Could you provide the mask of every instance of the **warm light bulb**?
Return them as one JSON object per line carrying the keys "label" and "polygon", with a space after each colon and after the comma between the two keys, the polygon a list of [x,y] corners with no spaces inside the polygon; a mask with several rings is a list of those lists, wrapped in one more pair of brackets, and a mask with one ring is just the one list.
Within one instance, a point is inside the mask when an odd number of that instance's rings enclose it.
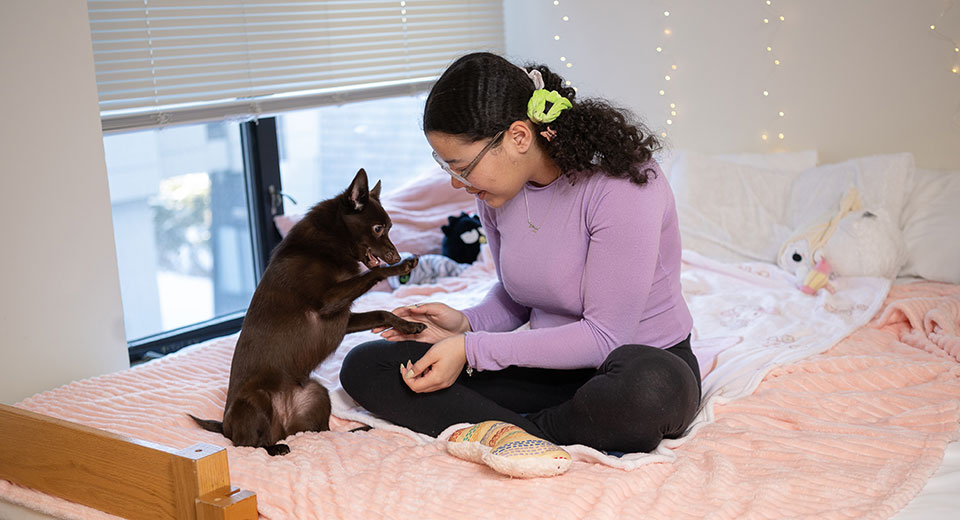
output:
{"label": "warm light bulb", "polygon": [[566,63],[566,67],[569,68],[573,67],[571,62],[567,62],[569,63]]}
{"label": "warm light bulb", "polygon": [[784,139],[784,135],[783,133],[779,133],[778,136],[779,139],[782,140]]}
{"label": "warm light bulb", "polygon": [[671,14],[670,13],[669,11],[664,11],[664,13],[663,13],[665,17],[667,17]]}
{"label": "warm light bulb", "polygon": [[570,80],[568,80],[564,83],[568,86],[570,86],[572,84]]}
{"label": "warm light bulb", "polygon": [[781,15],[779,18],[780,21],[785,21],[785,17]]}
{"label": "warm light bulb", "polygon": [[670,106],[671,109],[676,108],[676,104],[675,103],[671,103]]}
{"label": "warm light bulb", "polygon": [[558,0],[554,0],[553,4],[556,6],[559,5],[559,1]]}
{"label": "warm light bulb", "polygon": [[671,68],[673,70],[677,70],[677,66],[676,65],[672,65]]}
{"label": "warm light bulb", "polygon": [[764,92],[763,90],[763,95],[766,96],[770,95],[769,94],[769,92],[765,90]]}
{"label": "warm light bulb", "polygon": [[567,16],[563,16],[562,19],[564,21],[569,21],[569,17]]}
{"label": "warm light bulb", "polygon": [[960,53],[960,47],[955,47],[955,52]]}
{"label": "warm light bulb", "polygon": [[665,79],[666,81],[670,81],[671,77],[672,76],[666,75],[665,74]]}
{"label": "warm light bulb", "polygon": [[767,46],[766,49],[769,53],[770,52],[772,51],[772,47],[771,46]]}
{"label": "warm light bulb", "polygon": [[563,56],[561,56],[560,59],[560,61],[565,62],[566,60],[567,59]]}
{"label": "warm light bulb", "polygon": [[665,132],[661,132],[661,137],[666,137],[667,135],[667,133]]}
{"label": "warm light bulb", "polygon": [[785,113],[782,111],[781,111],[777,114],[781,117],[784,117]]}
{"label": "warm light bulb", "polygon": [[661,89],[660,91],[659,89],[659,93],[661,96],[665,95],[665,91]]}
{"label": "warm light bulb", "polygon": [[677,114],[678,113],[674,110],[672,111],[671,112],[671,116],[676,116]]}
{"label": "warm light bulb", "polygon": [[931,30],[935,30],[935,25],[931,25],[930,28]]}
{"label": "warm light bulb", "polygon": [[762,134],[761,137],[762,140],[766,141],[768,138],[769,137],[765,134]]}
{"label": "warm light bulb", "polygon": [[769,19],[765,18],[763,19],[763,23],[767,24],[768,22],[769,24]]}
{"label": "warm light bulb", "polygon": [[779,65],[780,64],[780,60],[776,59],[777,60],[774,60],[775,65]]}
{"label": "warm light bulb", "polygon": [[669,35],[673,32],[669,29],[665,29],[664,32],[665,35]]}
{"label": "warm light bulb", "polygon": [[555,40],[559,40],[560,38],[560,36],[559,35],[555,35],[554,38]]}
{"label": "warm light bulb", "polygon": [[666,122],[668,125],[672,125],[672,121],[673,122],[671,119],[667,119]]}
{"label": "warm light bulb", "polygon": [[952,68],[952,72],[955,74],[960,74],[960,67],[955,66]]}
{"label": "warm light bulb", "polygon": [[662,47],[657,47],[656,50],[658,53],[662,52]]}

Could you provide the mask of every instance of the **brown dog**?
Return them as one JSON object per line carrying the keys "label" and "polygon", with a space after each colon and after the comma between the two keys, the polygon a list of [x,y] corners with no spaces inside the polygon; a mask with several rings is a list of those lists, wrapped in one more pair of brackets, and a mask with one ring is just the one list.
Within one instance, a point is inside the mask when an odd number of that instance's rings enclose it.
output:
{"label": "brown dog", "polygon": [[[277,442],[298,431],[327,431],[331,406],[327,389],[309,378],[309,373],[338,347],[345,334],[382,326],[395,328],[411,335],[426,328],[423,324],[406,321],[387,311],[350,313],[351,303],[382,279],[409,273],[417,264],[415,256],[398,263],[400,255],[388,236],[392,221],[379,203],[380,182],[369,192],[366,172],[361,168],[347,190],[334,198],[318,203],[290,231],[276,248],[249,305],[233,357],[223,421],[202,420],[190,415],[202,428],[224,434],[239,446],[264,447],[272,456],[289,453],[289,447]],[[360,262],[370,269],[361,274]],[[380,260],[396,265],[380,266]]]}

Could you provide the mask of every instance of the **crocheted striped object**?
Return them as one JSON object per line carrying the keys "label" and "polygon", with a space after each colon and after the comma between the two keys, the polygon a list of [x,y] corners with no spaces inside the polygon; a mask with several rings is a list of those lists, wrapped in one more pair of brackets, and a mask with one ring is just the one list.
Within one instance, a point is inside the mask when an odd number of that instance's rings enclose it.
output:
{"label": "crocheted striped object", "polygon": [[571,461],[569,453],[562,448],[550,442],[532,435],[515,425],[498,421],[486,421],[455,431],[447,440],[447,451],[458,458],[477,463],[483,463],[500,473],[514,477],[524,478],[556,476],[563,473],[570,467]]}

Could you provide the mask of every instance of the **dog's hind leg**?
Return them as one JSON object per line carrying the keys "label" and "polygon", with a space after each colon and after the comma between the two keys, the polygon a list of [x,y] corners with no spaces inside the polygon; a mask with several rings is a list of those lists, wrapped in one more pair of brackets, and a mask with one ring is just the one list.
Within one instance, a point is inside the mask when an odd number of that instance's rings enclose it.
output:
{"label": "dog's hind leg", "polygon": [[308,380],[292,395],[292,405],[290,409],[290,416],[287,421],[286,434],[288,435],[303,431],[328,431],[331,406],[328,390],[316,381]]}
{"label": "dog's hind leg", "polygon": [[288,454],[290,452],[290,448],[287,445],[278,443],[273,445],[264,447],[267,453],[272,456],[280,456]]}

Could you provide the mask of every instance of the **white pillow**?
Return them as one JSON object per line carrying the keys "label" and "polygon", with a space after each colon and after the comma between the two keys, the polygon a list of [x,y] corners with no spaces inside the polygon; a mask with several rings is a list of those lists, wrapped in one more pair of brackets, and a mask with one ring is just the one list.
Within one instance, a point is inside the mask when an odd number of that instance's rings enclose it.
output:
{"label": "white pillow", "polygon": [[[791,171],[802,171],[817,166],[818,152],[814,150],[795,152],[717,154],[704,156],[712,159],[760,168]],[[663,150],[657,154],[656,158],[667,178],[670,178],[673,165],[684,155],[690,153],[697,153],[687,150],[680,149],[678,150]]]}
{"label": "white pillow", "polygon": [[793,180],[789,190],[789,201],[787,205],[786,223],[793,231],[804,229],[825,216],[838,210],[840,201],[852,185],[858,188],[864,209],[885,214],[895,223],[902,223],[901,218],[909,191],[912,187],[915,170],[913,155],[909,153],[870,156],[849,160],[841,163],[822,165],[803,172]]}
{"label": "white pillow", "polygon": [[[775,262],[781,245],[792,234],[785,222],[785,206],[792,183],[802,170],[759,168],[692,152],[686,152],[679,155],[673,165],[670,182],[675,194],[683,247],[722,261],[732,262],[751,261]],[[804,160],[809,161],[810,155],[806,154]]]}
{"label": "white pillow", "polygon": [[917,276],[930,280],[960,284],[960,171],[917,170],[913,189],[910,193],[901,219],[907,250],[907,260],[899,276]]}

